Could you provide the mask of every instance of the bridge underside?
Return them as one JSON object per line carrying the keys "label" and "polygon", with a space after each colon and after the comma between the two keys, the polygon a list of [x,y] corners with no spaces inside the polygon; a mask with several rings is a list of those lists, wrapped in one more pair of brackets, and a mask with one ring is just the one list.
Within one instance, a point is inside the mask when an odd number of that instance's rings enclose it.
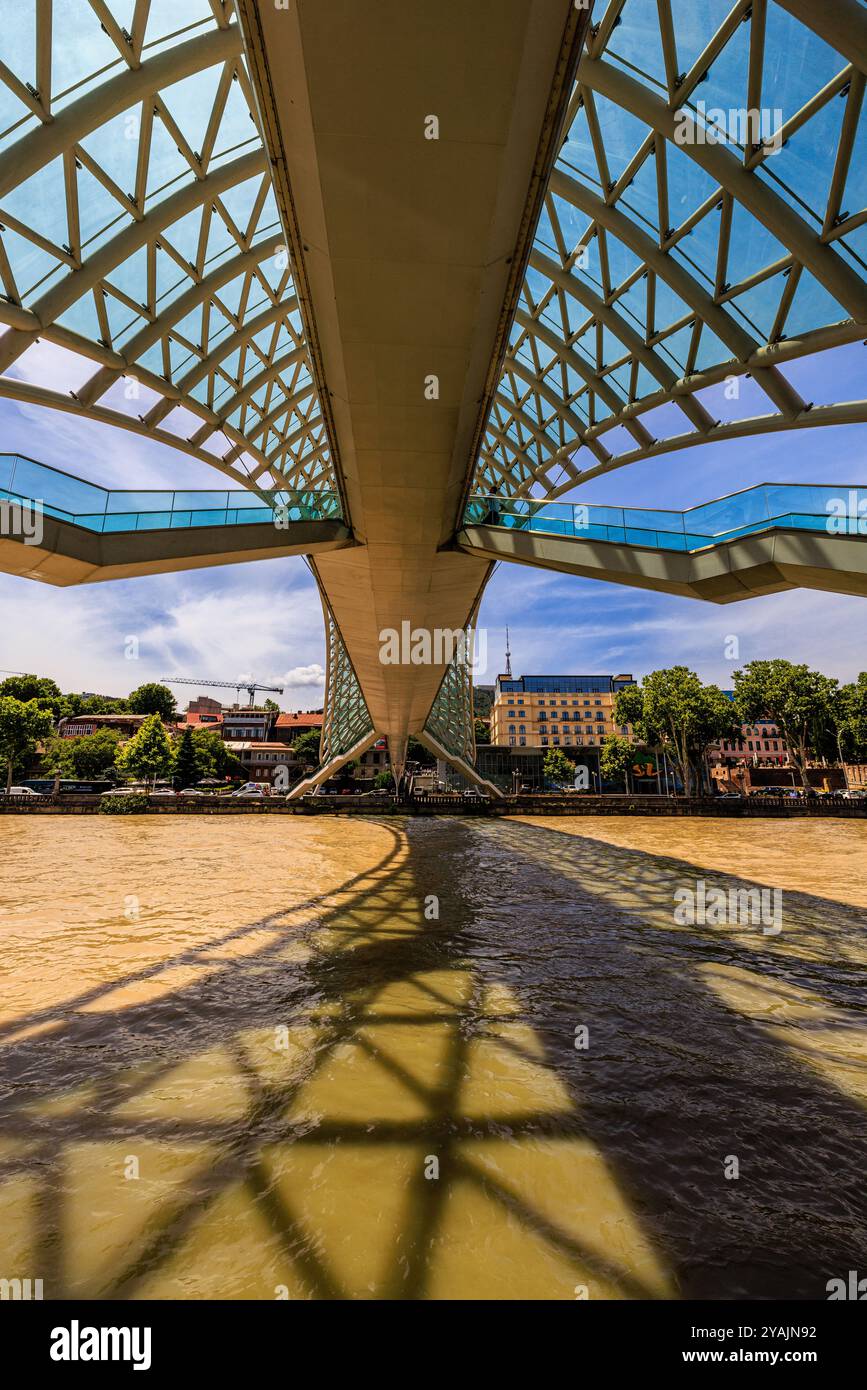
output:
{"label": "bridge underside", "polygon": [[712,545],[696,553],[683,553],[649,547],[565,536],[543,535],[493,526],[468,526],[457,540],[464,549],[489,561],[503,560],[619,584],[723,604],[798,588],[806,588],[867,597],[867,538],[822,535],[782,529]]}
{"label": "bridge underside", "polygon": [[340,521],[298,521],[280,530],[270,523],[97,533],[50,516],[42,517],[42,537],[38,544],[23,540],[24,527],[16,526],[12,535],[0,536],[0,571],[62,587],[291,556],[318,554],[352,544],[347,527]]}
{"label": "bridge underside", "polygon": [[[721,603],[797,586],[864,594],[863,541],[776,529],[685,552],[464,523],[467,498],[554,499],[595,475],[706,442],[867,421],[867,400],[805,399],[812,354],[853,350],[867,335],[867,9],[855,0],[732,0],[727,6],[622,0],[306,0],[209,0],[192,20],[159,5],[82,5],[76,80],[65,88],[53,59],[61,7],[40,6],[37,26],[0,43],[0,95],[15,118],[0,139],[0,396],[72,412],[173,446],[261,496],[287,489],[330,497],[329,521],[247,525],[95,535],[48,516],[41,548],[3,539],[0,568],[61,585],[298,553],[310,555],[325,610],[330,657],[321,774],[386,734],[398,769],[412,734],[464,769],[473,764],[472,709],[466,662],[383,660],[384,640],[408,629],[434,635],[471,626],[494,562],[502,559]],[[41,373],[38,343],[78,365],[68,380]],[[737,120],[772,112],[771,128]]]}
{"label": "bridge underside", "polygon": [[357,550],[315,557],[315,570],[363,693],[372,725],[399,750],[409,735],[422,733],[447,665],[382,662],[383,633],[455,630],[466,627],[491,568],[487,561],[441,548],[454,534],[468,473],[505,337],[544,177],[553,158],[558,117],[566,105],[585,16],[567,0],[445,0],[434,8],[395,0],[374,4],[295,4],[282,11],[241,0],[240,11],[283,218],[290,231],[299,295],[311,312],[315,368],[320,375]]}

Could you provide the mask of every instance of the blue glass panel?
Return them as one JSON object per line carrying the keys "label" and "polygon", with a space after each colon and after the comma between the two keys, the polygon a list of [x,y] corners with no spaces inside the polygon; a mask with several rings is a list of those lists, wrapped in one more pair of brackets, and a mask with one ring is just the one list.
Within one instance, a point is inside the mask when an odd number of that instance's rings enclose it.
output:
{"label": "blue glass panel", "polygon": [[172,511],[173,493],[169,491],[146,491],[113,491],[109,493],[107,512],[112,513],[122,512],[129,513],[164,511]]}

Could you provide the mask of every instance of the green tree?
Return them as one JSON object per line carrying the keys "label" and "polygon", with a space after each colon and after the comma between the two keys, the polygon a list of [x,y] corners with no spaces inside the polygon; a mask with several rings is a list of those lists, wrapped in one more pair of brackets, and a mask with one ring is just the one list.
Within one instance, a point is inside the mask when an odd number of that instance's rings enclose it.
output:
{"label": "green tree", "polygon": [[321,736],[317,730],[311,730],[297,737],[292,746],[292,750],[296,759],[304,765],[310,767],[318,767],[320,759],[320,748]]}
{"label": "green tree", "polygon": [[263,708],[268,711],[278,713],[280,712],[280,708],[278,704],[270,698],[266,698]]}
{"label": "green tree", "polygon": [[194,740],[192,727],[187,725],[175,749],[174,781],[181,788],[192,786],[203,775],[200,771],[200,761]]}
{"label": "green tree", "polygon": [[36,699],[23,701],[8,695],[0,695],[0,757],[6,766],[6,788],[7,794],[12,784],[14,770],[17,764],[34,752],[38,743],[50,735],[53,723],[50,711],[39,707]]}
{"label": "green tree", "polygon": [[167,686],[154,682],[144,684],[131,692],[128,698],[128,705],[131,712],[148,715],[159,714],[163,722],[173,722],[176,717],[176,704],[174,695]]}
{"label": "green tree", "polygon": [[551,748],[545,755],[543,762],[543,774],[546,780],[559,785],[573,785],[575,777],[575,764],[558,748]]}
{"label": "green tree", "polygon": [[0,697],[5,696],[14,698],[21,702],[28,703],[35,700],[40,709],[49,709],[56,718],[65,713],[65,698],[54,680],[29,673],[20,675],[13,675],[0,682]]}
{"label": "green tree", "polygon": [[374,788],[378,789],[393,790],[394,786],[394,780],[391,773],[382,771],[376,774],[374,781]]}
{"label": "green tree", "polygon": [[490,724],[488,720],[478,717],[474,718],[474,734],[476,743],[481,743],[486,744],[490,742]]}
{"label": "green tree", "polygon": [[129,712],[128,701],[122,698],[115,699],[98,695],[84,695],[77,693],[68,693],[63,697],[64,705],[63,713],[67,715],[98,714],[112,714]]}
{"label": "green tree", "polygon": [[685,795],[690,796],[702,780],[702,773],[708,748],[720,739],[737,735],[739,723],[731,703],[717,686],[703,684],[697,675],[683,665],[653,672],[643,678],[641,686],[628,687],[617,694],[615,701],[615,718],[618,725],[631,725],[638,738],[649,747],[665,753],[679,773]]}
{"label": "green tree", "polygon": [[234,776],[244,773],[244,769],[242,764],[225,742],[218,730],[199,725],[193,731],[193,742],[196,752],[198,778]]}
{"label": "green tree", "polygon": [[151,779],[154,784],[157,778],[167,776],[171,770],[173,762],[172,746],[158,712],[147,717],[138,732],[118,751],[116,765],[120,773],[144,780]]}
{"label": "green tree", "polygon": [[834,726],[834,709],[837,696],[837,682],[803,664],[794,664],[782,658],[751,662],[742,670],[734,671],[735,705],[742,723],[752,723],[759,719],[768,719],[777,724],[803,786],[808,787],[807,764],[810,748],[821,744]]}
{"label": "green tree", "polygon": [[832,706],[832,710],[838,754],[841,761],[862,762],[867,760],[867,672],[861,672],[856,682],[842,686],[836,693]]}
{"label": "green tree", "polygon": [[84,780],[101,778],[113,769],[121,738],[117,731],[108,729],[98,729],[94,733],[73,738],[54,738],[50,740],[42,759],[44,770],[51,772],[60,772],[62,776]]}
{"label": "green tree", "polygon": [[613,732],[604,739],[600,754],[600,771],[603,778],[615,781],[622,779],[626,791],[630,792],[630,770],[635,760],[635,749],[628,739]]}
{"label": "green tree", "polygon": [[421,767],[431,767],[435,765],[437,760],[435,755],[414,736],[410,735],[407,746],[407,761],[414,761]]}

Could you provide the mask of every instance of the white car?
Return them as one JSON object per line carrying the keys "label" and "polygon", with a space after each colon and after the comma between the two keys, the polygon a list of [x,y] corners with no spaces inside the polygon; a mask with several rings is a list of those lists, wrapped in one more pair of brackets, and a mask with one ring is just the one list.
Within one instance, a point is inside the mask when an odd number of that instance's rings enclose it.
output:
{"label": "white car", "polygon": [[232,793],[231,794],[233,798],[248,798],[255,797],[260,798],[270,795],[270,787],[267,787],[263,784],[251,783],[246,783]]}
{"label": "white car", "polygon": [[42,794],[27,786],[13,786],[3,794],[13,796],[30,797],[40,799]]}

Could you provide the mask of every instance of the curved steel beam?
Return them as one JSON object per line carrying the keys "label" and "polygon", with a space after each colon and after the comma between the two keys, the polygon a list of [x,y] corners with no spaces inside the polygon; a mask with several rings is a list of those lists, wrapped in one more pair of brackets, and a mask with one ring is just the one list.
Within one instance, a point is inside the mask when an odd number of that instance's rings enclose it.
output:
{"label": "curved steel beam", "polygon": [[185,215],[217,197],[226,189],[244,181],[267,168],[267,154],[260,148],[241,156],[202,178],[184,186],[137,221],[131,223],[77,270],[69,273],[30,308],[41,329],[26,331],[11,328],[0,339],[0,373],[5,372],[33,341],[38,332],[54,322],[80,298],[95,287],[127,259]]}
{"label": "curved steel beam", "polygon": [[[201,360],[183,377],[174,384],[182,400],[198,383],[218,368],[222,361],[236,350],[248,344],[255,334],[291,312],[298,304],[293,297],[285,301],[278,300],[251,321],[244,320],[239,328],[220,343],[208,356]],[[156,424],[169,413],[175,402],[169,400],[154,405],[148,413],[148,423]]]}
{"label": "curved steel beam", "polygon": [[[753,172],[747,170],[733,153],[720,144],[692,142],[677,146],[759,220],[857,321],[867,323],[867,285],[831,246],[824,244],[798,213]],[[599,59],[584,58],[579,69],[579,80],[627,111],[671,142],[675,143],[676,113],[649,89],[619,69]]]}
{"label": "curved steel beam", "polygon": [[[575,371],[589,387],[625,423],[640,445],[652,444],[652,436],[641,423],[627,418],[628,405],[607,379],[598,373],[578,354],[571,349],[540,319],[535,319],[524,311],[519,311],[515,319],[528,333],[537,338],[553,351],[561,363]],[[557,401],[556,393],[545,383],[545,390],[541,390],[541,383],[536,387],[554,405]],[[530,375],[525,367],[521,374],[530,382]],[[582,433],[586,434],[590,426],[585,422]],[[508,361],[521,362],[517,357],[511,357]],[[538,379],[534,377],[534,386]]]}
{"label": "curved steel beam", "polygon": [[106,368],[94,374],[77,393],[83,404],[89,405],[102,396],[121,375],[137,373],[137,360],[178,322],[215,295],[223,286],[247,271],[252,270],[284,244],[281,232],[266,238],[247,251],[226,261],[204,278],[193,284],[160,312],[154,320],[139,331],[126,345],[123,353],[118,354],[125,365],[118,368]]}
{"label": "curved steel beam", "polygon": [[[668,255],[628,217],[615,206],[607,204],[588,189],[558,169],[552,176],[552,190],[613,234],[633,251],[656,275],[664,280],[741,362],[748,360],[760,346],[759,342],[729,315],[681,264]],[[781,412],[794,416],[805,404],[785,379],[772,369],[762,369],[756,373],[757,382]]]}
{"label": "curved steel beam", "polygon": [[819,6],[814,0],[776,0],[782,7],[848,59],[867,75],[867,11],[855,0],[822,0]]}
{"label": "curved steel beam", "polygon": [[241,54],[241,36],[237,25],[210,31],[183,42],[147,60],[137,69],[127,70],[101,83],[40,126],[24,136],[0,154],[0,200],[16,186],[66,151],[70,150],[87,135],[140,101],[196,72]]}
{"label": "curved steel beam", "polygon": [[[677,380],[676,373],[620,314],[582,281],[568,273],[541,252],[534,250],[530,257],[530,265],[545,275],[558,288],[570,295],[586,308],[618,337],[629,353],[645,366],[666,390],[670,390]],[[678,401],[679,406],[699,431],[706,431],[714,425],[713,419],[699,402],[688,397]]]}
{"label": "curved steel beam", "polygon": [[[281,372],[300,361],[308,359],[306,344],[294,349],[264,369],[242,387],[216,414],[216,423],[202,428],[194,438],[196,443],[200,443],[214,430],[222,427],[232,413],[247,402],[257,390],[279,376]],[[296,396],[285,398],[290,406]]]}
{"label": "curved steel beam", "polygon": [[[0,397],[48,407],[121,428],[164,444],[174,450],[180,450],[211,466],[245,486],[251,486],[248,475],[232,467],[219,457],[195,444],[193,440],[163,430],[150,428],[141,417],[128,415],[112,409],[93,405],[85,407],[73,396],[9,377],[0,377]],[[268,460],[235,431],[224,427],[232,442],[236,443],[258,463],[268,464]]]}

